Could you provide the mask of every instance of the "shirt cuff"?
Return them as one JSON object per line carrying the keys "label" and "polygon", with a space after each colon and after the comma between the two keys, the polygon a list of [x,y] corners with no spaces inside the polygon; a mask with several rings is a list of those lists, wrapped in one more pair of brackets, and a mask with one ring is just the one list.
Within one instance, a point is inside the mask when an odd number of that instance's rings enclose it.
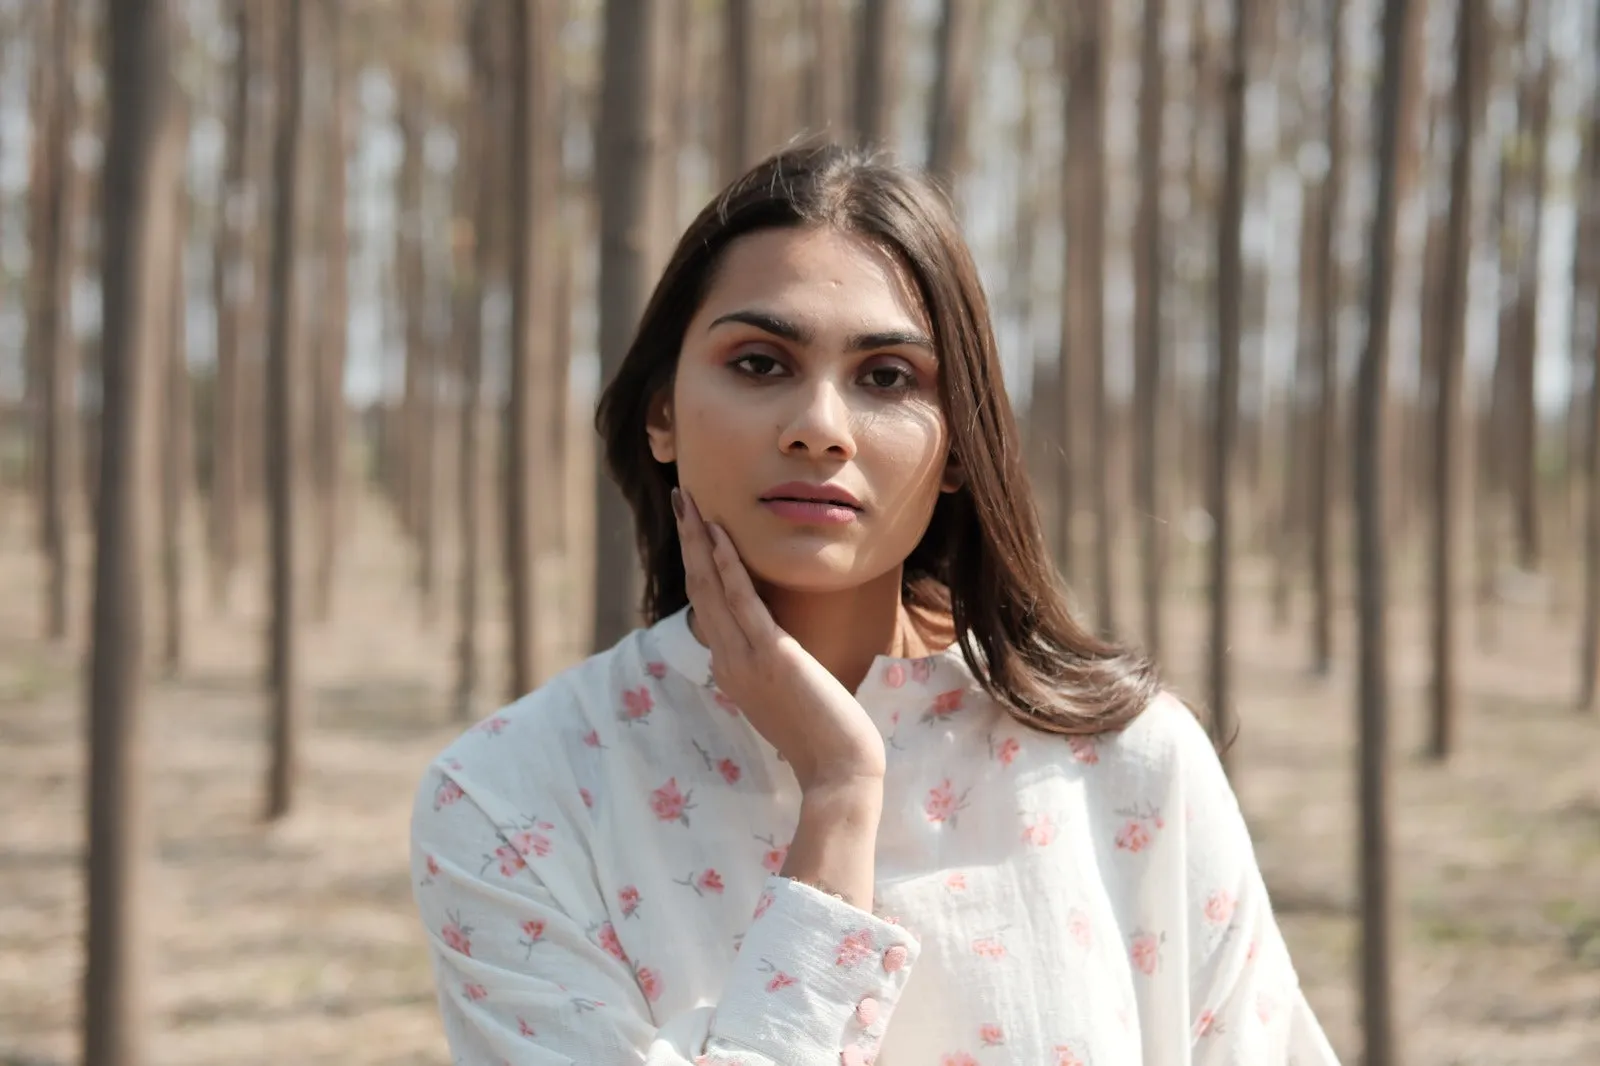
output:
{"label": "shirt cuff", "polygon": [[799,882],[771,876],[731,970],[710,1027],[707,1062],[746,1051],[795,1066],[863,1066],[871,1062],[921,948],[919,942],[904,929]]}

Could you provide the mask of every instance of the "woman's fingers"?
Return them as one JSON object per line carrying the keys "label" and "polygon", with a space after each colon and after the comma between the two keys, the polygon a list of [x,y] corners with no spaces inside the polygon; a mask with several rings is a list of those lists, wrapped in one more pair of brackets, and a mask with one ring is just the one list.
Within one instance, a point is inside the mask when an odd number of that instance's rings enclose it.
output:
{"label": "woman's fingers", "polygon": [[731,654],[748,647],[748,641],[729,608],[718,567],[713,558],[711,541],[706,526],[688,493],[674,488],[674,504],[686,576],[686,589],[697,620],[713,651]]}
{"label": "woman's fingers", "polygon": [[712,556],[718,571],[725,600],[732,616],[752,646],[774,639],[776,624],[764,602],[760,598],[746,569],[734,546],[724,530],[716,524],[708,524],[706,528],[712,544]]}

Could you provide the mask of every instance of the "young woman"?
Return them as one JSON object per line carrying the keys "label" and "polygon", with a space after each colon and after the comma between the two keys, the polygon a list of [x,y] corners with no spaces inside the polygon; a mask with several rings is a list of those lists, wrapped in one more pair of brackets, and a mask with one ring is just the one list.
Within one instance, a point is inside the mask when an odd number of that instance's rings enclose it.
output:
{"label": "young woman", "polygon": [[601,401],[597,420],[611,470],[636,514],[651,623],[461,736],[425,774],[412,823],[416,899],[429,934],[447,1037],[457,1064],[793,1066],[1328,1064],[1335,1059],[1299,989],[1234,797],[1202,728],[1139,655],[1097,639],[1071,616],[1039,530],[979,277],[946,200],[922,177],[838,148],[807,146],[772,157],[730,188],[688,228],[649,303],[632,348]]}

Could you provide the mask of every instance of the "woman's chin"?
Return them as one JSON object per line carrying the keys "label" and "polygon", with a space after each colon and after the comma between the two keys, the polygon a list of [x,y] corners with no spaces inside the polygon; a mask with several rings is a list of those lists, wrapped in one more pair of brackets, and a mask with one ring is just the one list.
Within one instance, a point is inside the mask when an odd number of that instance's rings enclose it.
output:
{"label": "woman's chin", "polygon": [[745,565],[758,586],[800,594],[822,594],[843,592],[857,588],[871,580],[872,576],[863,572],[856,552],[849,547],[835,545],[818,546],[815,550],[766,550],[744,556]]}

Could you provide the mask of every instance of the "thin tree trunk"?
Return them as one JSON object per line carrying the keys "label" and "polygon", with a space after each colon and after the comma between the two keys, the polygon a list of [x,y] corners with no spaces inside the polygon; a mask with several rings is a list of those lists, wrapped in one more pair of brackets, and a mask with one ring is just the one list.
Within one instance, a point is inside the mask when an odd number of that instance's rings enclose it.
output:
{"label": "thin tree trunk", "polygon": [[[163,355],[164,391],[162,434],[161,519],[164,620],[163,663],[168,676],[178,674],[184,660],[183,531],[189,504],[189,490],[193,469],[192,412],[187,350],[187,294],[184,265],[187,236],[188,191],[180,173],[172,184],[172,216],[169,277],[170,304]],[[177,107],[172,121],[174,141],[181,147],[187,138],[186,120]]]}
{"label": "thin tree trunk", "polygon": [[[1586,422],[1584,432],[1587,485],[1585,525],[1585,600],[1580,655],[1580,676],[1577,708],[1593,713],[1600,688],[1600,321],[1596,321],[1587,339],[1589,348]],[[1600,106],[1591,100],[1585,137],[1588,150],[1595,153],[1589,157],[1589,179],[1600,185]],[[1600,314],[1600,264],[1600,256],[1593,256],[1593,248],[1586,278],[1591,299]],[[1595,54],[1600,54],[1600,21],[1596,22]]]}
{"label": "thin tree trunk", "polygon": [[[599,347],[602,381],[611,380],[625,355],[648,294],[650,282],[649,188],[660,124],[650,100],[658,81],[654,36],[663,31],[655,5],[647,0],[606,0],[604,70],[599,128],[600,218]],[[596,651],[609,647],[634,627],[638,615],[637,572],[631,511],[605,468],[603,449],[595,449],[596,502],[595,522],[596,554],[593,646]]]}
{"label": "thin tree trunk", "polygon": [[45,614],[45,636],[54,641],[66,640],[71,612],[69,598],[72,536],[76,511],[73,504],[81,470],[78,391],[79,358],[70,316],[72,280],[74,275],[77,191],[82,182],[68,152],[78,119],[73,42],[77,33],[73,2],[56,0],[50,15],[49,119],[39,149],[49,184],[36,190],[45,222],[32,266],[39,283],[30,343],[38,354],[41,383],[43,435],[42,508],[42,540],[47,564]]}
{"label": "thin tree trunk", "polygon": [[900,31],[900,0],[861,0],[855,87],[854,123],[857,142],[870,147],[882,147],[892,144],[894,137],[894,116],[903,47],[897,36]]}
{"label": "thin tree trunk", "polygon": [[1430,728],[1427,752],[1435,759],[1444,759],[1453,748],[1457,698],[1455,660],[1456,644],[1455,622],[1458,543],[1455,531],[1461,510],[1459,456],[1462,445],[1461,409],[1464,371],[1472,209],[1472,160],[1477,123],[1481,49],[1478,39],[1484,28],[1484,0],[1463,0],[1458,13],[1455,82],[1452,95],[1453,139],[1450,169],[1450,202],[1442,266],[1440,305],[1442,311],[1435,362],[1438,372],[1433,451],[1434,510],[1432,558],[1433,651]]}
{"label": "thin tree trunk", "polygon": [[1514,495],[1519,566],[1526,571],[1538,570],[1542,562],[1539,510],[1540,484],[1538,456],[1539,426],[1536,399],[1536,350],[1545,187],[1553,60],[1549,53],[1549,5],[1541,2],[1524,41],[1524,63],[1529,62],[1529,51],[1537,51],[1539,67],[1526,96],[1527,108],[1521,120],[1526,123],[1533,157],[1528,164],[1524,196],[1528,199],[1527,240],[1519,265],[1520,282],[1513,314],[1514,353],[1517,376],[1514,390],[1516,439],[1513,448],[1516,466],[1509,484]]}
{"label": "thin tree trunk", "polygon": [[1390,871],[1390,765],[1388,723],[1389,696],[1385,527],[1383,517],[1384,416],[1396,222],[1396,183],[1398,128],[1405,91],[1405,47],[1409,9],[1408,0],[1386,0],[1384,8],[1382,77],[1378,96],[1379,122],[1375,153],[1376,201],[1368,263],[1368,330],[1357,382],[1354,453],[1357,594],[1359,625],[1360,874],[1362,910],[1362,1013],[1366,1066],[1391,1066],[1399,1060],[1393,996],[1393,889]]}
{"label": "thin tree trunk", "polygon": [[346,215],[346,176],[347,156],[346,109],[348,105],[341,50],[342,34],[342,0],[324,0],[323,19],[330,37],[325,46],[330,80],[329,97],[328,154],[324,174],[324,227],[326,274],[322,292],[317,364],[321,379],[319,386],[316,478],[319,497],[314,614],[323,623],[330,618],[338,557],[345,481],[346,403],[344,392],[348,306],[348,233]]}
{"label": "thin tree trunk", "polygon": [[102,494],[96,516],[97,529],[88,703],[87,962],[83,979],[83,1061],[86,1066],[138,1066],[146,1061],[149,975],[143,914],[146,864],[152,843],[143,777],[144,548],[147,534],[153,403],[162,342],[161,325],[172,299],[165,256],[171,256],[171,190],[179,171],[180,144],[166,114],[172,92],[169,18],[164,0],[117,0],[106,4],[108,121],[103,189],[103,351]]}
{"label": "thin tree trunk", "polygon": [[1159,412],[1162,375],[1162,274],[1165,242],[1161,208],[1163,123],[1165,111],[1164,49],[1165,0],[1145,0],[1141,29],[1141,83],[1138,121],[1140,188],[1135,238],[1135,417],[1137,424],[1136,510],[1139,516],[1140,585],[1144,619],[1144,648],[1157,661],[1162,650],[1163,531],[1159,474],[1162,442]]}
{"label": "thin tree trunk", "polygon": [[974,68],[982,31],[981,12],[976,0],[942,0],[942,10],[935,43],[936,60],[933,92],[929,113],[927,170],[940,178],[952,189],[958,188],[960,180],[969,167],[969,129],[973,107]]}
{"label": "thin tree trunk", "polygon": [[1311,463],[1311,562],[1313,599],[1312,666],[1315,673],[1325,675],[1331,670],[1333,637],[1333,586],[1332,527],[1336,485],[1335,467],[1337,426],[1338,360],[1337,330],[1339,270],[1334,256],[1334,236],[1337,231],[1343,184],[1343,159],[1344,3],[1328,4],[1328,34],[1327,167],[1321,194],[1321,217],[1316,236],[1319,270],[1316,304],[1317,329],[1315,342],[1319,407],[1316,418]]}
{"label": "thin tree trunk", "polygon": [[1230,645],[1232,629],[1232,505],[1230,487],[1238,420],[1238,405],[1242,263],[1240,248],[1245,177],[1244,124],[1252,4],[1250,0],[1234,0],[1232,45],[1224,101],[1225,129],[1224,168],[1218,221],[1216,317],[1218,344],[1213,403],[1209,506],[1214,522],[1211,546],[1211,607],[1209,667],[1210,699],[1214,736],[1225,745],[1231,738],[1233,727]]}
{"label": "thin tree trunk", "polygon": [[808,0],[807,8],[812,46],[811,61],[805,73],[807,124],[813,132],[837,131],[846,118],[845,55],[846,34],[840,0]]}
{"label": "thin tree trunk", "polygon": [[722,173],[723,184],[731,183],[755,163],[757,122],[759,114],[757,59],[758,17],[753,0],[725,0],[723,31],[723,55],[725,79]]}
{"label": "thin tree trunk", "polygon": [[280,73],[274,141],[274,185],[268,331],[267,432],[270,505],[270,638],[271,744],[266,815],[272,821],[290,813],[298,771],[302,713],[297,642],[297,590],[295,578],[295,540],[296,514],[299,369],[298,303],[295,280],[296,231],[302,114],[303,24],[302,0],[284,0],[281,28]]}

